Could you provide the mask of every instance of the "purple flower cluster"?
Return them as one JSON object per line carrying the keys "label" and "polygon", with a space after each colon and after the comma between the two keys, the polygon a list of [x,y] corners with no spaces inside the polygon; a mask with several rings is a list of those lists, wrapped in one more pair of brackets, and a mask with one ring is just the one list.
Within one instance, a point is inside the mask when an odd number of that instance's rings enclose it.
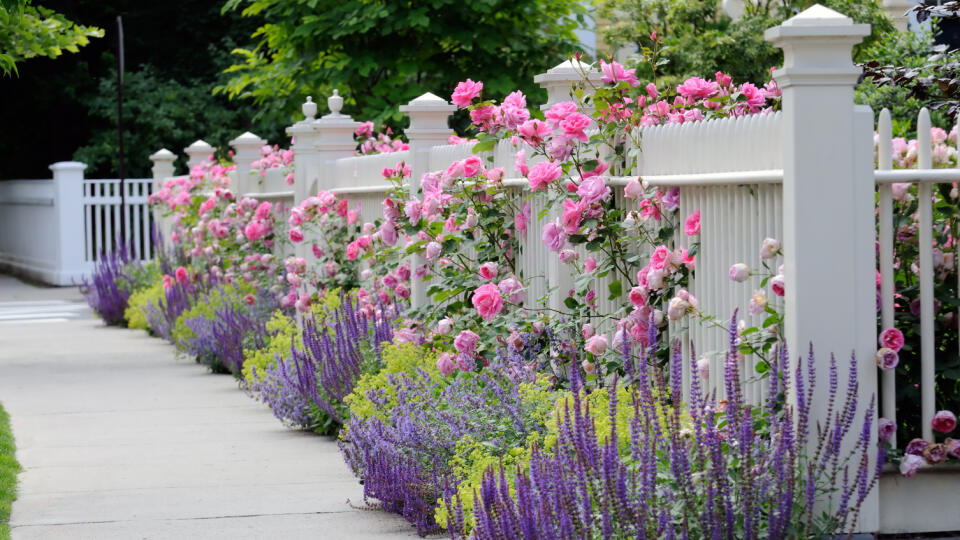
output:
{"label": "purple flower cluster", "polygon": [[124,323],[124,314],[131,291],[127,289],[124,285],[128,278],[125,274],[125,268],[132,263],[128,249],[123,243],[119,243],[113,251],[102,253],[95,266],[89,282],[85,277],[79,289],[91,307],[104,322],[109,325],[119,325]]}
{"label": "purple flower cluster", "polygon": [[273,364],[267,367],[262,377],[255,377],[249,388],[254,392],[260,400],[268,405],[275,416],[280,420],[298,427],[307,428],[312,427],[313,419],[310,413],[310,399],[304,395],[300,371],[297,364],[290,359],[278,356]]}
{"label": "purple flower cluster", "polygon": [[144,312],[147,322],[153,332],[163,338],[169,341],[173,339],[172,331],[179,316],[193,305],[196,299],[205,287],[205,283],[181,283],[176,281],[164,289],[164,296],[158,303],[145,305]]}
{"label": "purple flower cluster", "polygon": [[384,510],[399,514],[415,525],[421,535],[439,530],[434,518],[437,500],[450,498],[456,490],[456,481],[449,463],[454,454],[457,441],[467,435],[489,447],[500,451],[523,444],[528,433],[536,427],[524,407],[516,384],[493,368],[479,373],[460,373],[455,377],[433,377],[421,370],[413,376],[402,374],[390,375],[390,382],[397,394],[397,404],[390,406],[382,390],[369,390],[367,397],[383,416],[363,419],[352,418],[345,427],[341,449],[346,461],[363,482],[365,498],[378,499]]}
{"label": "purple flower cluster", "polygon": [[[564,408],[555,449],[534,450],[529,470],[487,470],[475,509],[476,523],[473,538],[558,538],[617,537],[746,538],[824,537],[854,527],[860,505],[877,482],[884,457],[870,468],[868,454],[873,408],[872,402],[858,431],[853,428],[857,405],[856,363],[852,360],[846,396],[840,398],[836,364],[830,364],[828,412],[820,422],[820,436],[810,438],[810,408],[815,380],[812,353],[804,370],[799,362],[793,375],[798,404],[795,408],[783,405],[790,388],[790,369],[786,351],[771,368],[769,400],[757,407],[743,401],[732,325],[731,346],[724,366],[725,400],[703,394],[696,377],[692,378],[688,421],[681,414],[681,356],[674,354],[666,371],[652,367],[645,357],[636,365],[630,403],[618,404],[616,383],[609,388],[609,411],[592,411],[580,394],[582,384],[575,369],[572,374],[573,406]],[[617,409],[622,406],[632,407],[629,450],[617,445]],[[461,503],[448,495],[446,501],[452,517],[451,532],[457,538],[464,530]],[[839,489],[826,489],[834,513],[814,516],[814,498],[830,484]],[[605,443],[598,442],[594,417],[608,413],[611,427]],[[840,445],[850,433],[858,437],[853,450],[844,454]],[[656,348],[654,343],[643,355],[649,357]],[[695,356],[691,354],[691,369],[696,372]]]}

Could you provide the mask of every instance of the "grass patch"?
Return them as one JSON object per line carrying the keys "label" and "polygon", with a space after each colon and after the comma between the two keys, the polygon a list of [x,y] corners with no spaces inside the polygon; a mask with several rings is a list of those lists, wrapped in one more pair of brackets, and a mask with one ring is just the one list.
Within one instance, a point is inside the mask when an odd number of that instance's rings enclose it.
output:
{"label": "grass patch", "polygon": [[12,503],[16,497],[16,476],[20,470],[20,466],[15,457],[15,446],[8,415],[0,404],[0,540],[9,540],[10,535],[8,522]]}

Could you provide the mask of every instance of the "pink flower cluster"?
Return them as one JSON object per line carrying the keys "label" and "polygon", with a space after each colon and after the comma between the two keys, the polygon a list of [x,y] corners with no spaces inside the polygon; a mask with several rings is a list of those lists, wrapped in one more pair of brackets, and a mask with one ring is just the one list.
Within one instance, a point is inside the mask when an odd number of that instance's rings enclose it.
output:
{"label": "pink flower cluster", "polygon": [[373,122],[367,121],[361,123],[359,127],[355,130],[354,138],[358,143],[359,155],[370,155],[382,153],[389,153],[409,150],[409,145],[400,139],[392,138],[393,133],[391,128],[387,127],[383,132],[375,133]]}

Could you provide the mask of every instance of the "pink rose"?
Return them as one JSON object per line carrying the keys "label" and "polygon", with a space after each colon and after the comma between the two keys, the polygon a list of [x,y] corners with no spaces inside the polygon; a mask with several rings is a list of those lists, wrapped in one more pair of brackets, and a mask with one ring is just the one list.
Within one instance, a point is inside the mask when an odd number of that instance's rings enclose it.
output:
{"label": "pink rose", "polygon": [[570,199],[565,199],[562,204],[564,208],[561,218],[565,233],[574,234],[578,232],[580,227],[580,223],[584,209],[583,205]]}
{"label": "pink rose", "polygon": [[600,176],[591,176],[583,181],[577,189],[577,194],[587,204],[592,204],[599,201],[609,199],[611,195],[611,190],[606,184],[604,178]]}
{"label": "pink rose", "polygon": [[186,283],[188,280],[188,272],[182,265],[175,270],[175,276],[177,281],[182,284]]}
{"label": "pink rose", "polygon": [[593,256],[589,256],[584,262],[585,272],[591,272],[595,270],[597,266],[596,260]]}
{"label": "pink rose", "polygon": [[514,304],[520,304],[523,300],[523,286],[513,275],[500,281],[497,286],[501,294],[510,302]]}
{"label": "pink rose", "polygon": [[289,238],[292,242],[297,243],[301,242],[304,238],[302,230],[298,227],[291,227],[289,230]]}
{"label": "pink rose", "polygon": [[470,156],[463,160],[463,175],[466,177],[473,177],[477,175],[480,171],[482,167],[482,162],[480,158],[476,156]]}
{"label": "pink rose", "polygon": [[772,290],[777,296],[783,297],[785,293],[785,287],[784,278],[783,274],[778,274],[771,278],[770,284]]}
{"label": "pink rose", "polygon": [[422,204],[419,200],[411,199],[405,205],[405,213],[410,222],[417,222],[420,218],[422,210]]}
{"label": "pink rose", "polygon": [[700,210],[698,209],[689,215],[685,222],[685,234],[688,236],[692,236],[700,233]]}
{"label": "pink rose", "polygon": [[645,305],[647,300],[647,295],[646,291],[643,287],[637,286],[632,288],[629,294],[629,298],[631,302],[637,307],[641,307]]}
{"label": "pink rose", "polygon": [[931,465],[935,465],[941,463],[946,460],[947,456],[946,448],[944,444],[930,444],[923,450],[923,456],[926,462]]}
{"label": "pink rose", "polygon": [[519,126],[517,130],[520,137],[530,144],[535,146],[541,144],[552,132],[549,126],[545,123],[539,120],[528,120]]}
{"label": "pink rose", "polygon": [[606,334],[600,334],[598,335],[594,335],[588,339],[586,341],[585,347],[586,351],[595,356],[600,356],[608,349],[608,342]]}
{"label": "pink rose", "polygon": [[436,366],[442,375],[447,376],[451,375],[457,367],[452,354],[445,352],[439,355],[437,359]]}
{"label": "pink rose", "polygon": [[356,241],[348,243],[346,251],[348,260],[352,261],[356,259],[359,254],[360,249],[356,242]]}
{"label": "pink rose", "polygon": [[886,418],[878,418],[878,434],[880,442],[886,442],[892,438],[896,431],[896,423]]}
{"label": "pink rose", "polygon": [[691,77],[677,87],[678,94],[684,97],[696,100],[709,98],[715,96],[719,91],[719,85],[715,82],[710,81],[697,77]]}
{"label": "pink rose", "polygon": [[710,369],[710,362],[709,358],[705,357],[701,357],[697,362],[697,371],[701,378],[705,380],[709,379]]}
{"label": "pink rose", "polygon": [[545,117],[553,126],[557,126],[570,115],[578,112],[578,107],[574,102],[568,101],[555,103],[552,107],[545,112]]}
{"label": "pink rose", "polygon": [[516,214],[514,221],[515,227],[519,233],[525,233],[527,229],[531,216],[531,206],[529,201],[524,201],[520,212]]}
{"label": "pink rose", "polygon": [[913,477],[921,467],[925,466],[926,462],[924,458],[917,455],[909,454],[904,456],[901,461],[899,470],[904,477],[909,478]]}
{"label": "pink rose", "polygon": [[467,354],[459,354],[457,360],[457,366],[461,371],[468,372],[473,371],[476,365],[475,359],[471,356]]}
{"label": "pink rose", "polygon": [[383,277],[382,281],[384,286],[390,289],[394,288],[399,284],[399,280],[397,278],[394,274],[388,274]]}
{"label": "pink rose", "polygon": [[881,347],[885,347],[891,349],[895,352],[899,352],[904,344],[904,335],[899,329],[891,327],[882,331],[879,337],[879,343]]}
{"label": "pink rose", "polygon": [[538,191],[546,189],[552,182],[557,180],[562,176],[563,172],[561,168],[557,163],[549,161],[537,162],[530,171],[528,177],[531,190]]}
{"label": "pink rose", "polygon": [[897,352],[885,347],[878,350],[875,356],[879,368],[883,370],[890,370],[895,368],[898,364],[899,360]]}
{"label": "pink rose", "polygon": [[475,82],[468,78],[466,81],[459,82],[454,91],[451,97],[451,102],[461,108],[465,108],[469,106],[474,99],[479,96],[483,88],[483,82]]}
{"label": "pink rose", "polygon": [[601,58],[600,63],[601,72],[604,75],[600,78],[602,83],[614,85],[622,81],[628,82],[632,88],[640,84],[635,75],[635,67],[627,70],[619,63],[615,61],[607,63]]}
{"label": "pink rose", "polygon": [[624,196],[629,199],[635,199],[643,196],[644,190],[643,186],[639,178],[635,179],[631,179],[627,184],[624,189]]}
{"label": "pink rose", "polygon": [[469,330],[463,330],[454,338],[454,346],[457,351],[463,354],[469,355],[473,354],[477,346],[479,336],[475,333]]}
{"label": "pink rose", "polygon": [[589,339],[595,335],[595,330],[592,324],[586,323],[582,325],[581,331],[582,335],[585,340]]}
{"label": "pink rose", "polygon": [[657,247],[651,256],[649,265],[652,269],[663,270],[667,265],[670,259],[672,252],[666,247],[661,245]]}
{"label": "pink rose", "polygon": [[437,327],[437,333],[444,336],[448,335],[452,332],[453,324],[453,320],[449,318],[444,318],[438,322]]}
{"label": "pink rose", "polygon": [[487,283],[479,287],[473,291],[472,303],[482,318],[488,321],[501,312],[503,308],[503,304],[500,292],[497,286],[491,283]]}
{"label": "pink rose", "polygon": [[381,226],[379,230],[381,239],[385,245],[390,246],[395,245],[398,239],[398,233],[394,224],[392,221],[385,221]]}
{"label": "pink rose", "polygon": [[588,128],[591,123],[591,119],[587,116],[579,112],[574,112],[559,122],[559,126],[567,137],[587,142],[588,138],[584,130]]}
{"label": "pink rose", "polygon": [[957,425],[957,418],[951,411],[945,410],[939,410],[934,416],[931,422],[931,426],[933,430],[942,433],[948,433],[954,430]]}
{"label": "pink rose", "polygon": [[560,251],[559,256],[562,263],[568,264],[575,260],[579,259],[579,255],[576,251],[569,249],[564,249]]}
{"label": "pink rose", "polygon": [[563,230],[559,224],[555,222],[549,222],[543,226],[541,238],[544,244],[551,250],[559,253],[566,243],[566,236]]}
{"label": "pink rose", "polygon": [[760,258],[764,260],[772,258],[780,252],[781,246],[780,242],[778,240],[771,238],[765,238],[762,242],[760,250]]}
{"label": "pink rose", "polygon": [[765,311],[767,306],[767,298],[765,292],[762,290],[757,290],[752,294],[749,304],[749,310],[750,314],[755,316]]}
{"label": "pink rose", "polygon": [[910,441],[904,450],[905,455],[911,455],[922,456],[924,448],[930,443],[924,439],[916,438]]}
{"label": "pink rose", "polygon": [[515,170],[523,176],[527,176],[530,171],[526,161],[526,150],[519,150],[515,155]]}
{"label": "pink rose", "polygon": [[486,262],[481,265],[479,269],[479,276],[483,279],[488,280],[492,280],[497,277],[498,271],[498,267],[497,263],[493,262]]}
{"label": "pink rose", "polygon": [[406,286],[402,284],[398,284],[394,289],[394,293],[399,297],[404,299],[409,298],[410,294],[410,290]]}
{"label": "pink rose", "polygon": [[427,244],[427,245],[424,251],[424,257],[429,260],[436,258],[441,253],[442,247],[438,242],[432,241]]}
{"label": "pink rose", "polygon": [[731,280],[738,282],[743,282],[750,277],[750,269],[746,264],[742,263],[737,263],[730,267],[729,276]]}

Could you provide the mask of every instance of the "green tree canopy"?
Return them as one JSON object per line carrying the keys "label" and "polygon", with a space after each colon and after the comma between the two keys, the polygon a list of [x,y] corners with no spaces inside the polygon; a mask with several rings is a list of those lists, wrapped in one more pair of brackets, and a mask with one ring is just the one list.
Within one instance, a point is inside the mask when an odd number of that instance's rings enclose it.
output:
{"label": "green tree canopy", "polygon": [[44,57],[55,58],[65,52],[78,52],[79,48],[88,44],[91,37],[103,37],[103,30],[96,27],[79,25],[67,19],[64,15],[38,5],[34,5],[28,0],[1,0],[0,5],[0,69],[6,75],[18,73],[17,63],[33,57]]}
{"label": "green tree canopy", "polygon": [[764,82],[770,78],[769,69],[782,64],[782,52],[763,39],[764,31],[818,2],[850,17],[859,23],[871,23],[873,33],[855,50],[855,54],[869,47],[881,36],[893,30],[892,23],[878,0],[745,0],[743,15],[734,21],[721,10],[721,0],[598,0],[598,19],[605,22],[601,37],[614,50],[626,47],[641,49],[652,45],[651,32],[656,31],[661,44],[660,57],[668,62],[658,68],[658,75],[666,76],[666,83],[671,84],[691,76],[708,76],[719,70],[730,75],[737,81]]}
{"label": "green tree canopy", "polygon": [[370,0],[350,1],[312,0],[228,0],[224,10],[242,9],[243,16],[259,18],[263,23],[253,36],[260,40],[254,49],[237,49],[242,61],[229,68],[230,80],[217,89],[233,97],[252,98],[260,107],[260,115],[272,115],[288,121],[307,95],[326,95],[335,87],[346,100],[346,111],[358,118],[398,124],[403,120],[396,106],[428,91],[442,95],[451,92],[458,81],[468,77],[483,80],[489,96],[503,95],[518,88],[529,94],[540,91],[531,81],[534,75],[564,60],[579,47],[574,31],[583,21],[583,8],[578,0]]}

